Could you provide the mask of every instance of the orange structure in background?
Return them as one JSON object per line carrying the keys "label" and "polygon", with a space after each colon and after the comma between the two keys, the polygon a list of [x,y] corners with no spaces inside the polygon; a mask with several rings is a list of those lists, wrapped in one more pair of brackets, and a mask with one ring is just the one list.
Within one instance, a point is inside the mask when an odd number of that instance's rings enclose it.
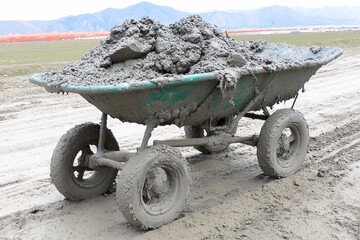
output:
{"label": "orange structure in background", "polygon": [[[16,42],[39,41],[55,41],[62,40],[79,39],[102,38],[109,36],[109,32],[73,32],[71,33],[48,33],[28,34],[12,35],[8,35],[0,36],[0,42]],[[251,34],[262,34],[287,33],[310,32],[323,32],[346,31],[360,31],[360,26],[323,26],[311,26],[312,27],[276,28],[254,29],[247,29],[229,30],[225,31],[228,35]]]}
{"label": "orange structure in background", "polygon": [[[75,32],[73,33],[46,33],[30,34],[8,35],[0,36],[0,42],[17,42],[38,41],[53,41],[64,40],[77,39],[98,38],[105,37],[109,36],[109,32]],[[241,34],[258,33],[270,31],[274,31],[274,29],[244,29],[242,30],[237,30],[227,31],[228,34]]]}
{"label": "orange structure in background", "polygon": [[80,33],[76,32],[78,33],[54,33],[32,34],[11,35],[1,36],[0,37],[0,42],[18,42],[37,41],[54,41],[63,40],[76,39],[97,38],[105,37],[109,36],[109,32],[88,32]]}

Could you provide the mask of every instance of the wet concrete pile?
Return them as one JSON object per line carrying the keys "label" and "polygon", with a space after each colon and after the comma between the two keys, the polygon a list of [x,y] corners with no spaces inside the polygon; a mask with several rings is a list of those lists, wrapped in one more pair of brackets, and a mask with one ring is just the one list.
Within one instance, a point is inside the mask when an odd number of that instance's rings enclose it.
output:
{"label": "wet concrete pile", "polygon": [[[188,16],[169,26],[165,26],[149,18],[143,18],[139,21],[127,20],[122,24],[114,27],[111,31],[110,36],[104,40],[80,60],[66,66],[60,71],[46,77],[46,85],[50,87],[58,87],[63,83],[79,86],[115,85],[121,83],[137,83],[143,81],[160,81],[184,75],[217,71],[222,71],[221,77],[230,83],[245,71],[260,65],[270,71],[279,68],[285,68],[289,65],[302,61],[299,57],[310,51],[310,57],[316,60],[313,56],[322,49],[299,48],[282,44],[272,44],[264,42],[235,41],[215,26],[204,21],[198,16]],[[289,48],[287,58],[283,58],[275,52],[285,48]]]}
{"label": "wet concrete pile", "polygon": [[158,79],[170,78],[179,75],[201,73],[232,68],[239,68],[249,64],[256,64],[254,53],[261,51],[261,43],[252,43],[244,41],[236,41],[230,38],[215,26],[205,22],[198,16],[189,16],[169,26],[165,26],[149,18],[144,18],[139,21],[131,20],[126,20],[123,24],[116,26],[112,29],[109,37],[101,42],[98,46],[80,60],[65,66],[63,70],[47,77],[46,82],[47,86],[59,86],[62,82],[74,85],[112,85],[127,82],[135,82]]}

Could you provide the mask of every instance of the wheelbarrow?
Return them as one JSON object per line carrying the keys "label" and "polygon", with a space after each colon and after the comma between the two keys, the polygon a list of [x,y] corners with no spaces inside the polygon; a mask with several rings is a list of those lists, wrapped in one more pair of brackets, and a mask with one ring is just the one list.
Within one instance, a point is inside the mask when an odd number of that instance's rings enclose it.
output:
{"label": "wheelbarrow", "polygon": [[[183,210],[190,188],[191,180],[187,161],[175,147],[191,146],[205,154],[209,154],[225,150],[231,143],[240,143],[257,147],[258,163],[264,174],[275,177],[285,177],[297,171],[304,161],[307,148],[309,135],[308,126],[302,114],[293,109],[299,91],[310,78],[323,65],[338,57],[342,53],[341,49],[330,47],[313,48],[307,47],[297,48],[274,44],[274,49],[265,49],[262,53],[264,57],[278,63],[275,67],[255,66],[245,69],[229,89],[224,89],[224,83],[221,79],[222,71],[182,76],[159,83],[150,80],[134,84],[124,83],[116,85],[94,86],[76,86],[62,83],[60,89],[64,92],[78,93],[102,112],[101,124],[87,123],[75,126],[62,136],[55,149],[51,161],[51,179],[55,186],[67,199],[76,201],[100,195],[109,190],[120,170],[116,190],[116,200],[123,215],[133,225],[147,229],[158,227],[174,220]],[[147,125],[143,138],[136,152],[121,150],[111,130],[107,128],[107,119],[108,115],[123,122],[130,122]],[[166,140],[154,140],[152,145],[148,143],[154,128],[175,123],[179,127],[184,126],[186,139]],[[244,117],[265,120],[259,135],[247,136],[237,136],[236,132],[239,121]],[[268,108],[279,102],[294,98],[294,105],[289,109],[280,109],[271,114]],[[47,86],[44,79],[48,73],[41,73],[30,76],[30,82],[44,87],[51,92],[56,91]]]}

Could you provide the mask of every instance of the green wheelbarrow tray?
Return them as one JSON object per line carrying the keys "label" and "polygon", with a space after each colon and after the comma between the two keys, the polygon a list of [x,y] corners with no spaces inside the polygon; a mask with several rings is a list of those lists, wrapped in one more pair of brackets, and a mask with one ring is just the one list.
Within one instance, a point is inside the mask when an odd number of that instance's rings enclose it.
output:
{"label": "green wheelbarrow tray", "polygon": [[[303,86],[320,67],[341,55],[342,50],[332,47],[321,47],[315,50],[309,47],[293,47],[281,44],[274,44],[274,48],[267,48],[260,55],[265,59],[270,59],[275,63],[280,63],[271,68],[260,66],[249,67],[241,72],[234,87],[227,89],[221,88],[220,80],[222,71],[191,75],[187,75],[159,82],[145,81],[135,84],[122,83],[118,85],[96,86],[78,86],[63,84],[59,87],[64,92],[78,93],[102,112],[120,120],[124,122],[134,122],[142,125],[154,120],[160,125],[175,124],[179,126],[199,124],[211,118],[220,118],[244,112],[259,110],[267,106],[271,106],[278,102],[293,98]],[[59,91],[47,87],[43,81],[47,73],[40,73],[30,76],[30,82],[43,86],[49,91]]]}

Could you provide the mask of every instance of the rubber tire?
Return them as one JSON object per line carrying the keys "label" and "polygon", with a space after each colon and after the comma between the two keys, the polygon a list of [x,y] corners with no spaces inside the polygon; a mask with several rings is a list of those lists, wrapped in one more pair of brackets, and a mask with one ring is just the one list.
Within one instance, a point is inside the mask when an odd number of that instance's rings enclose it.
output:
{"label": "rubber tire", "polygon": [[[105,167],[97,169],[96,172],[98,179],[93,185],[95,186],[90,188],[85,188],[76,183],[73,176],[72,165],[77,153],[86,145],[92,143],[97,144],[99,139],[100,125],[92,123],[83,123],[85,124],[78,125],[66,132],[59,141],[53,153],[50,166],[50,175],[53,183],[60,193],[65,196],[68,200],[77,201],[97,196],[107,191],[112,186],[117,174],[117,170],[115,169]],[[114,136],[110,130],[107,130],[105,145],[105,149],[115,151],[119,151],[119,146]]]}
{"label": "rubber tire", "polygon": [[[191,181],[188,164],[185,158],[171,147],[163,145],[158,145],[142,150],[141,152],[129,159],[124,168],[119,176],[119,183],[117,187],[117,192],[116,199],[119,207],[124,217],[134,226],[144,229],[151,229],[159,227],[172,221],[180,214],[184,207],[190,190]],[[163,204],[162,206],[168,205],[168,209],[157,212],[146,208],[146,204],[143,200],[143,189],[147,175],[151,170],[158,166],[164,166],[177,173],[175,180],[177,188],[171,199],[170,204]]]}
{"label": "rubber tire", "polygon": [[[211,146],[207,145],[199,146],[193,146],[194,148],[204,154],[208,154],[217,153],[226,150],[229,146],[229,144],[220,144],[222,145]],[[191,126],[184,126],[184,129],[186,138],[203,138],[205,137],[204,133],[204,129],[200,126],[193,125]]]}
{"label": "rubber tire", "polygon": [[[285,177],[294,173],[299,170],[303,162],[304,162],[307,151],[309,135],[308,126],[302,114],[296,110],[290,109],[281,109],[272,114],[265,122],[261,130],[257,147],[257,154],[258,162],[265,175],[276,177]],[[289,127],[296,129],[298,136],[298,147],[296,149],[294,157],[291,159],[289,167],[283,167],[278,163],[275,150],[283,130]]]}

